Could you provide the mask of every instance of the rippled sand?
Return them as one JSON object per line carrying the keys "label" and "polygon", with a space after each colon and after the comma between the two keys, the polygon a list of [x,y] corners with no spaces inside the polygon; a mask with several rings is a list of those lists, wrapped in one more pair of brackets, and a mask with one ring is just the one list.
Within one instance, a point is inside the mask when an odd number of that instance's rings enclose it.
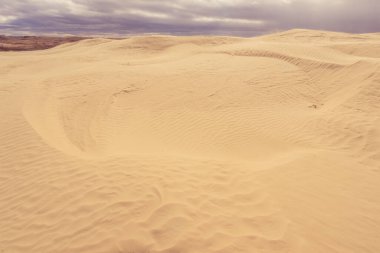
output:
{"label": "rippled sand", "polygon": [[351,253],[380,253],[380,34],[357,35],[303,30],[292,31],[256,38],[146,36],[120,40],[92,39],[64,45],[44,51],[0,52],[0,252],[60,253],[160,253],[237,253],[284,253]]}

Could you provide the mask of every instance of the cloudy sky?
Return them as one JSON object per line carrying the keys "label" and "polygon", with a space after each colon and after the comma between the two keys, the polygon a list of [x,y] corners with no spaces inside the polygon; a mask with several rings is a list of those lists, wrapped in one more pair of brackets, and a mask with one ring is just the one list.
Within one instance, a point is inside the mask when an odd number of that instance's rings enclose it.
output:
{"label": "cloudy sky", "polygon": [[121,35],[148,33],[183,34],[211,34],[252,36],[260,34],[296,28],[318,29],[359,33],[372,32],[380,32],[380,0],[0,0],[0,34],[49,34],[54,33],[92,35],[100,35],[104,34]]}

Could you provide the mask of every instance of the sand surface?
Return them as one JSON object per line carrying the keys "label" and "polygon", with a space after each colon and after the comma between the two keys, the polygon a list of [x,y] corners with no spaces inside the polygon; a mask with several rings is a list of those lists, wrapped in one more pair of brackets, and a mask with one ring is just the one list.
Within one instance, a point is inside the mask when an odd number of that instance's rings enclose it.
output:
{"label": "sand surface", "polygon": [[62,45],[49,50],[26,52],[0,52],[0,253],[7,253],[162,253],[273,253],[353,253],[380,253],[380,34],[357,35],[303,30],[292,31],[256,38],[147,36],[119,40],[93,39]]}

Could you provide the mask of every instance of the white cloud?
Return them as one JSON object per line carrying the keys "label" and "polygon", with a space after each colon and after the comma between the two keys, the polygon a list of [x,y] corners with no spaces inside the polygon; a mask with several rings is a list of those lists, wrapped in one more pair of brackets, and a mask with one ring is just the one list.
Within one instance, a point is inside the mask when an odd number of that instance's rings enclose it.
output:
{"label": "white cloud", "polygon": [[6,16],[0,15],[0,24],[3,23],[4,23],[4,24],[9,22],[17,18],[14,16]]}
{"label": "white cloud", "polygon": [[243,19],[235,18],[227,18],[209,17],[195,17],[193,20],[197,22],[216,23],[236,24],[247,25],[260,25],[264,23],[262,20]]}
{"label": "white cloud", "polygon": [[148,18],[152,18],[167,19],[171,17],[169,15],[165,13],[161,13],[149,11],[142,10],[136,9],[130,9],[126,11],[125,10],[119,11],[114,12],[117,13],[128,13],[130,14],[139,16]]}

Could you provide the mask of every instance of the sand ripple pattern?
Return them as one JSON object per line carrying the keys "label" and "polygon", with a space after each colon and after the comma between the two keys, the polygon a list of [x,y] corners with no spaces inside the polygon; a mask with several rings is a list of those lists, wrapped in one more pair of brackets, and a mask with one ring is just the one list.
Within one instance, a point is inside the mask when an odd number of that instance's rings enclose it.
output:
{"label": "sand ripple pattern", "polygon": [[39,52],[0,53],[0,168],[0,253],[201,253],[321,253],[375,253],[380,252],[380,187],[380,81],[379,34],[356,35],[303,30],[292,31],[256,38],[147,36],[120,40],[96,39],[82,41]]}

